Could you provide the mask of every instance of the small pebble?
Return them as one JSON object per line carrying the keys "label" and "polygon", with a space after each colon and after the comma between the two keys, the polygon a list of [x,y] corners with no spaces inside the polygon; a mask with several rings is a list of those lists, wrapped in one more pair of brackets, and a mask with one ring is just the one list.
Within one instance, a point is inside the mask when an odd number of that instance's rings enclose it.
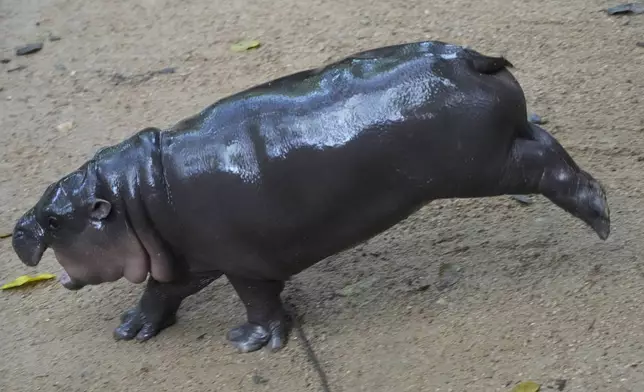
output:
{"label": "small pebble", "polygon": [[32,54],[37,52],[41,50],[44,44],[40,43],[31,43],[26,45],[16,48],[16,55],[18,56],[22,56]]}
{"label": "small pebble", "polygon": [[69,122],[62,123],[57,126],[56,125],[56,130],[60,132],[64,132],[65,133],[70,131],[74,126],[75,125],[73,121],[67,121]]}
{"label": "small pebble", "polygon": [[0,59],[0,63],[4,64],[8,64],[11,60],[12,59],[4,58],[2,59]]}
{"label": "small pebble", "polygon": [[565,388],[567,384],[567,380],[565,379],[558,379],[556,380],[555,381],[555,385],[558,391],[563,391]]}
{"label": "small pebble", "polygon": [[257,385],[265,384],[269,381],[268,380],[256,374],[255,373],[252,377],[253,383]]}
{"label": "small pebble", "polygon": [[535,124],[540,125],[545,124],[548,122],[540,116],[534,113],[533,113],[529,115],[528,121]]}
{"label": "small pebble", "polygon": [[174,73],[176,72],[176,68],[172,67],[166,67],[168,68],[164,68],[156,72],[156,73],[161,74],[169,74]]}
{"label": "small pebble", "polygon": [[348,285],[341,289],[334,292],[338,295],[342,297],[356,296],[361,294],[366,291],[377,282],[378,278],[376,277],[372,277],[370,278],[366,278],[358,281],[352,284]]}
{"label": "small pebble", "polygon": [[460,280],[461,274],[458,268],[454,264],[450,263],[441,263],[439,267],[438,276],[438,282],[437,287],[441,290],[445,289],[452,286]]}

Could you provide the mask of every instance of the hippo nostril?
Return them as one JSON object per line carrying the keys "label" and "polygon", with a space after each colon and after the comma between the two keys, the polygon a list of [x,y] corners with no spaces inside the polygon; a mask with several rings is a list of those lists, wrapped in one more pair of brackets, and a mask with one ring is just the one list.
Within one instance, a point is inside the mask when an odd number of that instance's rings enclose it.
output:
{"label": "hippo nostril", "polygon": [[24,246],[25,243],[27,239],[27,234],[24,230],[20,229],[16,229],[12,234],[12,241],[15,247],[16,246]]}

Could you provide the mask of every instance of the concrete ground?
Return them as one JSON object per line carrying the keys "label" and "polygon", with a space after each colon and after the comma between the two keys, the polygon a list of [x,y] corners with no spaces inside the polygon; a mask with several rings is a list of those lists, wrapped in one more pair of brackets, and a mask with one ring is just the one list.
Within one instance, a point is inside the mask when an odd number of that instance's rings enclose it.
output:
{"label": "concrete ground", "polygon": [[[261,82],[377,46],[424,39],[436,39],[469,45],[488,54],[505,54],[516,67],[513,71],[523,86],[531,109],[548,120],[546,125],[581,165],[604,183],[609,194],[613,223],[612,237],[603,243],[585,226],[541,197],[528,207],[505,198],[437,202],[365,244],[323,262],[293,279],[284,297],[302,314],[305,330],[334,391],[509,391],[516,382],[529,379],[542,384],[542,391],[644,391],[643,244],[644,118],[641,99],[644,94],[644,49],[635,45],[644,39],[644,15],[610,16],[600,11],[618,2],[591,0],[554,1],[462,0],[443,2],[384,0],[164,1],[1,0],[0,5],[0,57],[12,60],[0,66],[0,231],[9,231],[20,214],[38,198],[46,185],[88,158],[98,147],[119,141],[146,126],[168,126],[226,95]],[[111,335],[121,313],[136,303],[142,287],[122,282],[69,293],[54,281],[14,291],[0,291],[0,391],[321,391],[318,377],[297,337],[280,353],[236,354],[223,338],[227,330],[245,318],[242,304],[224,279],[184,302],[178,323],[147,343],[115,342]],[[0,283],[35,271],[20,264],[7,239],[0,241]],[[45,37],[44,49],[30,56],[15,57],[14,47]],[[237,54],[229,46],[240,39],[259,39],[260,49]],[[36,271],[58,273],[60,269],[49,252]],[[176,66],[176,73],[149,73]]]}

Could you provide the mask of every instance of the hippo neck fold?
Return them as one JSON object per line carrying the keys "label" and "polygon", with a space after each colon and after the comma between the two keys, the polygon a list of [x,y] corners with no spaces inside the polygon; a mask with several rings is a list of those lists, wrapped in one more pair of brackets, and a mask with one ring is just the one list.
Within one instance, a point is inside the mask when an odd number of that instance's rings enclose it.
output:
{"label": "hippo neck fold", "polygon": [[168,218],[166,213],[171,212],[165,180],[160,151],[160,130],[156,128],[146,128],[120,143],[97,152],[94,161],[97,175],[106,192],[122,206],[127,224],[132,230],[147,253],[149,260],[149,272],[152,278],[160,282],[168,282],[173,280],[176,266],[170,248],[163,238],[159,229],[160,221]]}

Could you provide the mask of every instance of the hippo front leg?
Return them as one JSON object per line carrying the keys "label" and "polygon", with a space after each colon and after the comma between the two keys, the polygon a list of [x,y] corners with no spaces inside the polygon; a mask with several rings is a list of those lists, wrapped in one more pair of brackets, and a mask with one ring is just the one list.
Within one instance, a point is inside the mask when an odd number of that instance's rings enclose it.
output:
{"label": "hippo front leg", "polygon": [[227,338],[239,351],[245,353],[255,351],[267,345],[271,351],[277,351],[285,345],[289,328],[286,315],[280,296],[284,286],[284,282],[246,279],[233,276],[227,276],[230,282],[246,307],[248,322],[229,331]]}
{"label": "hippo front leg", "polygon": [[212,275],[188,277],[176,282],[166,283],[161,283],[150,277],[140,300],[136,307],[125,312],[121,317],[121,325],[114,330],[114,337],[118,340],[128,340],[135,339],[139,341],[145,341],[155,336],[163,330],[176,323],[176,314],[183,300],[201,290],[223,274],[217,273]]}

